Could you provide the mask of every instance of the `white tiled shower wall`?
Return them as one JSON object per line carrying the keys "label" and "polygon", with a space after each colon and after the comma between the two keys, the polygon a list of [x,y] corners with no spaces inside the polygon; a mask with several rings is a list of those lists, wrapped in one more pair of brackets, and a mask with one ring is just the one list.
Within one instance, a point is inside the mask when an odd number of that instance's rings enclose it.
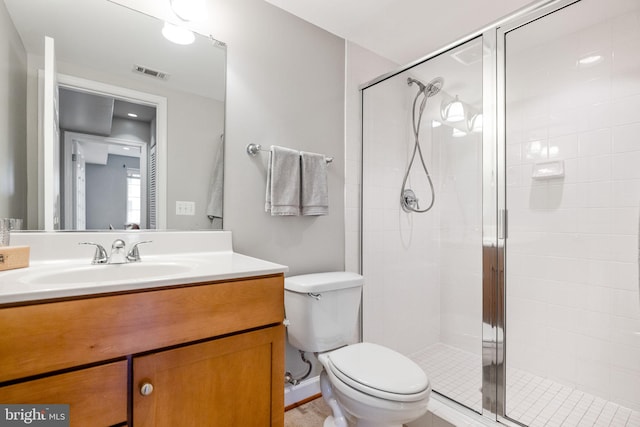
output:
{"label": "white tiled shower wall", "polygon": [[[400,76],[366,91],[363,113],[365,118],[363,130],[365,140],[363,158],[363,270],[366,280],[363,296],[363,319],[364,339],[382,344],[407,354],[438,341],[440,320],[439,255],[436,246],[438,209],[434,209],[431,214],[418,216],[406,214],[400,209],[400,190],[412,138],[410,131],[410,111],[413,93]],[[433,156],[429,141],[430,133],[424,132],[426,156],[430,164]],[[419,189],[414,187],[418,194],[428,191],[423,186]],[[432,167],[431,172],[437,176],[437,167]],[[438,187],[438,182],[435,178],[434,186]]]}
{"label": "white tiled shower wall", "polygon": [[[465,102],[482,104],[481,85],[481,62],[463,66],[448,54],[429,61],[366,90],[363,108],[364,121],[363,186],[363,269],[366,279],[364,291],[364,338],[388,346],[406,354],[411,354],[437,342],[443,342],[479,354],[481,349],[482,231],[481,133],[473,133],[457,138],[452,136],[453,129],[449,126],[431,127],[432,120],[440,117],[441,102],[459,94]],[[436,77],[443,77],[445,82],[441,92],[428,100],[421,126],[420,141],[426,163],[435,188],[435,204],[428,213],[406,213],[401,209],[400,200],[402,182],[414,145],[411,117],[413,100],[418,92],[417,85],[407,86],[408,75],[426,82]],[[430,203],[431,191],[419,159],[415,158],[408,183],[420,200],[420,208],[425,209]],[[462,48],[478,49],[477,58],[481,57],[481,46],[476,39]]]}
{"label": "white tiled shower wall", "polygon": [[[636,410],[640,409],[640,298],[638,292],[638,236],[640,197],[640,25],[640,7],[638,2],[584,0],[579,10],[571,7],[541,21],[515,31],[507,37],[507,206],[509,210],[509,237],[507,241],[507,365],[569,385]],[[537,181],[531,178],[534,162],[564,161],[565,178]],[[596,23],[578,31],[564,25],[562,34],[539,44],[535,42],[567,23],[582,22],[587,18]],[[603,59],[590,66],[578,66],[578,58],[598,54]]]}

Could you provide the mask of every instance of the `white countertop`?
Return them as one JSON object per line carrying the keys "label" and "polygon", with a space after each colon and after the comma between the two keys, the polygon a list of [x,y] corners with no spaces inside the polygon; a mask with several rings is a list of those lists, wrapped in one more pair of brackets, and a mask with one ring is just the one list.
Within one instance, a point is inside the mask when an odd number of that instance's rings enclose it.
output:
{"label": "white countertop", "polygon": [[[32,253],[30,267],[0,272],[0,304],[32,301],[154,288],[182,284],[224,280],[283,273],[289,270],[286,266],[236,253],[231,249],[231,232],[163,232],[139,233],[27,233],[22,236],[12,236],[12,245],[30,245]],[[109,254],[111,241],[122,237],[127,243],[127,250],[135,241],[150,240],[154,242],[140,247],[141,261],[137,263],[106,265],[91,265],[94,248],[77,244],[82,241],[96,241],[102,244]]]}

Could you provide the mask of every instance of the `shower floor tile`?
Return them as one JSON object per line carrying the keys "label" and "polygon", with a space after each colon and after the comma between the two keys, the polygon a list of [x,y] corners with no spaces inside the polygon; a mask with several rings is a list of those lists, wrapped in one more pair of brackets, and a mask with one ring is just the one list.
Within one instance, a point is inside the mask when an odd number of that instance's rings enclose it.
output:
{"label": "shower floor tile", "polygon": [[[640,413],[581,391],[517,369],[507,368],[507,413],[509,417],[531,427],[581,427],[585,426],[604,427],[640,427]],[[408,356],[423,368],[431,381],[432,389],[478,412],[482,411],[481,389],[482,381],[481,356],[440,343],[438,343]]]}

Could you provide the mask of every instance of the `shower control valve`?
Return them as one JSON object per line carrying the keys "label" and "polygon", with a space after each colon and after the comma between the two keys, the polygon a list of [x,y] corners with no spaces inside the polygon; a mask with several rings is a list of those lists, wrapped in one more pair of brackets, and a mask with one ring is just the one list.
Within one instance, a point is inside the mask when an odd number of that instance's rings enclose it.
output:
{"label": "shower control valve", "polygon": [[402,207],[406,212],[410,212],[420,208],[419,205],[419,200],[416,196],[413,190],[409,189],[405,189],[402,195],[401,202]]}

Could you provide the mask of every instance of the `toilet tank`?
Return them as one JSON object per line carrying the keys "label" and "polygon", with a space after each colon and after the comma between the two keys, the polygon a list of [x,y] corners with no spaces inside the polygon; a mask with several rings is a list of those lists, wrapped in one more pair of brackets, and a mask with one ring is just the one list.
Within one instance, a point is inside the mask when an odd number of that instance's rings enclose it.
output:
{"label": "toilet tank", "polygon": [[361,295],[361,291],[363,284],[363,277],[355,273],[347,272],[327,272],[294,276],[285,278],[285,314],[288,322],[287,331],[289,343],[297,349],[310,352],[324,352],[359,341],[359,326]]}

